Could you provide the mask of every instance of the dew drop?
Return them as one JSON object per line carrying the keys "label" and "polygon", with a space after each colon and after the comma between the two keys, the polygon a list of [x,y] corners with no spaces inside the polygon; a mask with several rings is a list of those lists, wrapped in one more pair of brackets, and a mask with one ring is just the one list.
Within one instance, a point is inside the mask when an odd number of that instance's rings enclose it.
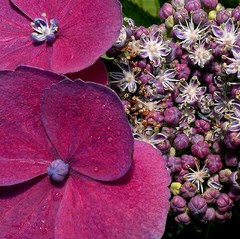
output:
{"label": "dew drop", "polygon": [[102,104],[102,109],[105,109],[106,107],[105,103],[103,106]]}
{"label": "dew drop", "polygon": [[107,129],[110,130],[111,130],[111,126],[108,126]]}
{"label": "dew drop", "polygon": [[112,142],[113,139],[110,137],[106,140],[109,142]]}
{"label": "dew drop", "polygon": [[62,194],[58,192],[56,192],[55,194],[54,192],[53,199],[54,201],[58,201],[62,198]]}
{"label": "dew drop", "polygon": [[117,135],[120,135],[120,131],[117,131]]}
{"label": "dew drop", "polygon": [[85,99],[86,97],[86,95],[84,93],[82,97]]}
{"label": "dew drop", "polygon": [[98,172],[99,170],[98,166],[97,168],[96,166],[94,169],[94,172]]}
{"label": "dew drop", "polygon": [[112,121],[112,117],[108,117],[108,120],[111,121]]}
{"label": "dew drop", "polygon": [[93,136],[89,136],[89,142],[92,142],[93,140]]}

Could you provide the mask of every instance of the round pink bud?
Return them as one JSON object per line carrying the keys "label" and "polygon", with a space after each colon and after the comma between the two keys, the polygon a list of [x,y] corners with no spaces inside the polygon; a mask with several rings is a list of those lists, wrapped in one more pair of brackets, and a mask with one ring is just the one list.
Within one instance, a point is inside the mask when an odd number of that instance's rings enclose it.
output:
{"label": "round pink bud", "polygon": [[189,203],[188,202],[188,207],[194,216],[196,216],[204,214],[207,210],[207,203],[205,199],[203,197],[199,195],[192,197],[191,199]]}
{"label": "round pink bud", "polygon": [[184,212],[186,209],[186,200],[182,197],[178,195],[177,195],[175,196],[174,196],[170,203],[170,206],[173,212],[175,213]]}
{"label": "round pink bud", "polygon": [[201,0],[202,3],[205,8],[211,9],[215,9],[216,8],[218,4],[218,0]]}
{"label": "round pink bud", "polygon": [[210,152],[209,146],[207,142],[204,141],[204,142],[201,141],[196,144],[192,145],[191,150],[193,154],[197,157],[202,158],[206,157]]}
{"label": "round pink bud", "polygon": [[190,219],[189,215],[185,212],[181,214],[179,214],[179,215],[175,217],[175,221],[178,223],[185,225],[191,224],[190,223]]}
{"label": "round pink bud", "polygon": [[163,20],[167,19],[169,16],[173,15],[174,10],[173,9],[172,5],[169,3],[164,3],[164,5],[160,8],[159,13],[159,15],[158,13],[160,19]]}
{"label": "round pink bud", "polygon": [[195,123],[195,127],[198,133],[205,133],[209,131],[211,127],[209,123],[210,122],[208,122],[204,120],[196,120]]}

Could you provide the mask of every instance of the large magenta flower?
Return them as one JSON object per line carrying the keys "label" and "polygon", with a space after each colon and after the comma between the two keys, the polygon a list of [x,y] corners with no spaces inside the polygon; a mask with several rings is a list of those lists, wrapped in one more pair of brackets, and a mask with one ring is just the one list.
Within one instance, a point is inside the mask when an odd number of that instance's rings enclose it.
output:
{"label": "large magenta flower", "polygon": [[19,65],[29,65],[60,73],[77,72],[91,65],[103,54],[108,50],[118,37],[122,24],[121,7],[118,0],[93,0],[89,1],[81,0],[63,0],[59,1],[51,0],[1,0],[0,23],[0,69],[8,69],[13,70]]}
{"label": "large magenta flower", "polygon": [[15,72],[7,71],[0,72],[0,208],[0,238],[23,239],[77,239],[147,238],[160,238],[164,231],[168,207],[169,191],[167,187],[169,180],[164,161],[159,151],[144,142],[136,141],[133,154],[133,140],[130,127],[125,116],[124,110],[118,97],[107,87],[93,83],[85,83],[79,80],[73,81],[49,72],[39,70],[34,68],[20,67]]}

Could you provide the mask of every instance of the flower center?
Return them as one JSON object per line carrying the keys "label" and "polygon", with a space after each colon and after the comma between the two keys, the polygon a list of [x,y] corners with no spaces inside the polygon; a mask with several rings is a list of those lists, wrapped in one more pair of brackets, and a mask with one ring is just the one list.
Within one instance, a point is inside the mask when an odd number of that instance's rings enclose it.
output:
{"label": "flower center", "polygon": [[69,164],[67,164],[63,161],[60,159],[56,159],[58,160],[54,160],[49,166],[47,170],[48,175],[56,182],[62,182],[65,178],[69,172]]}
{"label": "flower center", "polygon": [[35,32],[31,33],[31,37],[34,43],[41,43],[45,41],[45,42],[49,43],[53,43],[56,39],[56,35],[58,31],[59,27],[58,26],[58,21],[55,19],[51,19],[49,25],[48,20],[45,13],[43,13],[42,16],[44,18],[35,18],[31,25],[34,31]]}

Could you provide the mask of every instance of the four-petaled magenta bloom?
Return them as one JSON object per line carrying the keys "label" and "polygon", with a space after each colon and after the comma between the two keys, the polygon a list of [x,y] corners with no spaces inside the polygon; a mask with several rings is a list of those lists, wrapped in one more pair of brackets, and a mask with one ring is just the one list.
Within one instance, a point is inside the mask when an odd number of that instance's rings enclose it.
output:
{"label": "four-petaled magenta bloom", "polygon": [[227,59],[232,62],[228,65],[227,64],[225,70],[228,75],[237,73],[237,76],[239,80],[240,78],[240,50],[237,52],[233,50],[233,54],[234,58],[227,58]]}
{"label": "four-petaled magenta bloom", "polygon": [[161,31],[157,30],[159,31],[152,31],[148,34],[150,35],[142,35],[141,39],[140,40],[140,54],[139,52],[140,57],[145,58],[147,58],[147,56],[152,63],[153,61],[153,66],[157,67],[158,66],[164,61],[164,57],[165,57],[170,53],[171,49],[167,44],[163,38],[162,35]]}
{"label": "four-petaled magenta bloom", "polygon": [[173,27],[173,31],[177,38],[181,40],[180,45],[181,43],[184,48],[188,48],[192,46],[192,44],[193,44],[202,39],[206,36],[206,34],[205,32],[208,28],[208,26],[202,27],[200,23],[198,24],[196,28],[193,22],[193,19],[191,18],[190,22],[188,18],[186,21],[186,26],[184,26],[181,22]]}
{"label": "four-petaled magenta bloom", "polygon": [[132,132],[125,114],[121,101],[113,91],[105,86],[94,83],[86,83],[80,80],[71,81],[63,76],[35,68],[21,67],[13,71],[0,71],[0,116],[1,120],[0,129],[0,185],[1,189],[0,198],[0,238],[34,238],[38,239],[47,238],[66,239],[119,238],[143,238],[161,238],[164,232],[169,205],[170,192],[168,188],[170,178],[166,168],[166,164],[160,152],[149,144],[133,140]]}
{"label": "four-petaled magenta bloom", "polygon": [[112,46],[118,37],[122,26],[121,6],[118,0],[96,0],[88,1],[76,0],[72,1],[66,0],[56,1],[50,0],[46,1],[32,0],[2,0],[0,16],[1,17],[0,30],[0,69],[8,69],[13,70],[19,65],[25,65],[32,66],[60,73],[67,73],[79,71],[91,65]]}
{"label": "four-petaled magenta bloom", "polygon": [[180,83],[179,91],[181,92],[177,98],[176,101],[180,103],[194,104],[197,100],[198,102],[199,97],[205,93],[207,88],[204,86],[199,86],[201,85],[197,78],[198,77],[193,77],[188,84],[188,82],[184,80],[184,81]]}
{"label": "four-petaled magenta bloom", "polygon": [[223,45],[225,48],[225,50],[240,50],[240,48],[237,44],[236,46],[236,42],[240,40],[240,32],[239,34],[237,27],[236,29],[233,20],[230,18],[229,18],[223,27],[221,27],[213,25],[212,27],[212,31],[216,38],[216,42]]}

